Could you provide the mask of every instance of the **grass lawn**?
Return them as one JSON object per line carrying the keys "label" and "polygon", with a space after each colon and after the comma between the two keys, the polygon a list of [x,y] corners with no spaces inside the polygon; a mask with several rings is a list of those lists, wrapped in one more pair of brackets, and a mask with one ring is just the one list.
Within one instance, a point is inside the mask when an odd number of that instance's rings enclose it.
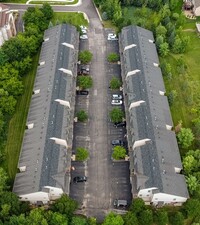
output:
{"label": "grass lawn", "polygon": [[17,171],[17,167],[19,155],[21,149],[21,145],[23,138],[25,126],[31,98],[35,77],[39,56],[40,50],[37,55],[33,58],[33,62],[31,70],[23,79],[24,89],[24,93],[18,100],[16,111],[14,115],[10,121],[6,146],[6,160],[9,177],[12,179],[14,178]]}
{"label": "grass lawn", "polygon": [[45,1],[41,0],[35,1],[34,0],[29,3],[31,4],[40,4],[47,3],[47,2],[51,5],[73,5],[78,3],[78,0],[74,0],[73,2],[69,2],[65,1],[56,2],[52,0],[53,1],[49,0]]}
{"label": "grass lawn", "polygon": [[[183,127],[191,127],[191,120],[197,117],[197,115],[191,112],[191,108],[197,108],[200,104],[199,92],[200,88],[200,78],[199,74],[200,68],[199,60],[200,56],[200,40],[196,32],[188,31],[183,32],[190,37],[190,46],[188,51],[184,54],[180,55],[176,55],[170,54],[167,59],[170,64],[172,68],[172,72],[173,76],[171,81],[165,80],[166,88],[168,92],[171,90],[176,90],[178,95],[171,109],[173,119],[175,126],[181,119],[183,122]],[[177,70],[176,59],[180,58],[181,56],[187,67],[186,74],[178,74]],[[193,29],[193,23],[192,25],[186,29]]]}
{"label": "grass lawn", "polygon": [[75,26],[82,25],[83,25],[87,26],[88,24],[87,20],[86,19],[85,20],[83,15],[82,13],[74,12],[55,12],[54,15],[53,19],[51,21],[55,26],[55,24],[64,23],[69,23]]}

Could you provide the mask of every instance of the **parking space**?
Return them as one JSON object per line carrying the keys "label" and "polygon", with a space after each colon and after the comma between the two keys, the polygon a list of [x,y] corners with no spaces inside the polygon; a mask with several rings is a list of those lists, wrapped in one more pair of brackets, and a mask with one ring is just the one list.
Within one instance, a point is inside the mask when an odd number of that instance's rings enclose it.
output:
{"label": "parking space", "polygon": [[[129,204],[130,203],[132,198],[131,193],[130,177],[129,170],[129,162],[125,161],[115,162],[111,160],[112,165],[110,173],[111,174],[112,200],[111,202],[113,203],[115,199],[120,199],[127,200]],[[126,131],[126,127],[115,127],[113,123],[112,123],[109,118],[108,125],[108,144],[110,159],[111,159],[113,145],[111,144],[112,140],[121,140],[125,142],[125,146],[123,146],[127,149]],[[121,70],[120,65],[111,63],[107,65],[107,74],[109,82],[111,80],[113,76],[116,77],[121,80]],[[114,90],[108,89],[108,98],[107,106],[109,111],[110,111],[115,107],[121,108],[124,112],[124,106],[123,104],[118,106],[111,105],[112,97],[113,94],[123,95],[122,91],[118,90]],[[112,52],[119,53],[118,41],[116,40],[107,40],[107,55]],[[106,37],[108,37],[108,34],[113,33],[113,31],[109,29],[106,29],[105,32]],[[114,207],[112,203],[111,208]]]}
{"label": "parking space", "polygon": [[74,137],[73,150],[74,154],[77,147],[83,147],[89,150],[90,156],[89,160],[85,163],[75,162],[77,161],[72,162],[72,166],[74,169],[72,172],[72,179],[76,176],[87,176],[87,182],[79,183],[71,183],[70,196],[79,202],[84,214],[88,216],[94,216],[98,219],[102,219],[104,214],[114,207],[113,203],[115,199],[123,199],[131,203],[131,191],[129,169],[129,162],[125,161],[115,162],[112,159],[112,140],[121,140],[126,141],[126,127],[115,127],[113,123],[110,122],[109,113],[114,107],[118,107],[124,110],[123,104],[118,106],[111,105],[113,93],[122,95],[122,91],[118,90],[112,91],[109,87],[109,83],[113,76],[117,77],[121,80],[120,64],[109,64],[106,59],[108,54],[112,52],[118,53],[118,41],[114,40],[107,40],[108,34],[113,32],[107,29],[106,30],[94,28],[92,24],[88,33],[88,40],[80,40],[80,50],[89,49],[93,54],[93,60],[90,66],[90,70],[93,80],[93,86],[89,91],[89,95],[76,95],[76,101],[75,112],[77,112],[81,109],[85,110],[89,116],[89,120],[85,123],[78,122],[74,124]]}

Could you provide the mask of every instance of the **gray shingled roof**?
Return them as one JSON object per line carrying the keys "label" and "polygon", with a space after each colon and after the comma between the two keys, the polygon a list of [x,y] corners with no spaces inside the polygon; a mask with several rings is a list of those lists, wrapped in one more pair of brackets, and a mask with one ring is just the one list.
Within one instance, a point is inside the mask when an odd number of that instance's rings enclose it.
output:
{"label": "gray shingled roof", "polygon": [[[159,64],[159,61],[155,45],[152,41],[154,41],[152,32],[136,26],[128,26],[123,29],[120,35],[120,48],[121,54],[123,86],[125,95],[125,102],[127,123],[129,148],[130,146],[131,149],[135,141],[147,138],[152,140],[145,145],[137,148],[130,154],[131,166],[131,171],[134,171],[137,175],[137,189],[156,187],[162,192],[184,197],[188,197],[188,193],[184,176],[180,174],[175,173],[175,167],[182,168],[180,156],[175,134],[174,132],[166,129],[166,125],[173,126],[169,107],[167,97],[159,94],[159,91],[165,92],[165,89],[160,68],[154,65],[154,63]],[[131,103],[141,100],[146,101],[138,107],[133,108],[130,110],[128,109]],[[127,72],[140,69],[140,72],[139,72],[126,78],[125,79]],[[130,45],[135,44],[136,46],[124,51],[125,47]]]}
{"label": "gray shingled roof", "polygon": [[[27,120],[27,124],[34,123],[34,127],[31,129],[26,129],[24,135],[18,167],[26,166],[26,172],[17,173],[14,184],[13,191],[19,195],[41,191],[43,186],[61,187],[67,194],[69,190],[69,169],[71,165],[71,153],[70,146],[72,146],[73,125],[76,81],[76,71],[78,40],[78,35],[75,27],[66,24],[56,26],[45,31],[44,40],[48,38],[50,39],[43,42],[39,62],[45,62],[45,64],[38,66],[34,87],[34,91],[40,89],[40,93],[33,95],[30,106]],[[67,141],[69,148],[55,144],[51,137],[61,138]],[[59,104],[55,99],[59,99],[69,101],[71,108]],[[66,74],[59,70],[59,68],[67,69],[72,71],[73,76]],[[64,42],[74,45],[75,50],[61,44]]]}

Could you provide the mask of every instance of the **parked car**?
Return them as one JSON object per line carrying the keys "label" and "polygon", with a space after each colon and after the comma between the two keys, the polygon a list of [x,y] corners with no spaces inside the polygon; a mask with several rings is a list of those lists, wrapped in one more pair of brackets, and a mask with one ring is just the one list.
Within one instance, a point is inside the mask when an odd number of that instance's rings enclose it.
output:
{"label": "parked car", "polygon": [[76,94],[79,95],[88,95],[89,93],[89,91],[85,90],[80,90],[76,91]]}
{"label": "parked car", "polygon": [[87,30],[87,27],[82,25],[80,25],[81,30],[84,29],[82,30]]}
{"label": "parked car", "polygon": [[86,182],[87,181],[87,177],[85,176],[77,176],[73,178],[73,182],[75,183],[82,182]]}
{"label": "parked car", "polygon": [[107,40],[118,40],[117,35],[112,33],[109,33],[108,36]]}
{"label": "parked car", "polygon": [[113,100],[121,100],[122,99],[122,95],[117,94],[113,94],[112,97]]}
{"label": "parked car", "polygon": [[114,105],[122,105],[122,100],[112,100],[111,104]]}
{"label": "parked car", "polygon": [[126,209],[128,205],[127,200],[123,200],[115,199],[113,204],[115,208],[119,208]]}
{"label": "parked car", "polygon": [[83,75],[81,74],[89,75],[90,70],[90,66],[88,65],[80,65],[78,68],[78,74],[80,74]]}
{"label": "parked car", "polygon": [[126,121],[123,122],[115,123],[114,122],[114,126],[117,127],[125,127],[126,125]]}
{"label": "parked car", "polygon": [[85,34],[81,35],[80,34],[80,39],[85,40],[89,39],[87,38],[89,37]]}
{"label": "parked car", "polygon": [[112,142],[111,142],[113,146],[124,146],[125,145],[124,141],[120,140],[112,140]]}

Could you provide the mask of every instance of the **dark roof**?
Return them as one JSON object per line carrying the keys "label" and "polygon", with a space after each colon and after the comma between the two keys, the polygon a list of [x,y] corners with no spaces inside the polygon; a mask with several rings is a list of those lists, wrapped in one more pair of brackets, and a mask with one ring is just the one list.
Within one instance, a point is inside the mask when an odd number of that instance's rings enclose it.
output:
{"label": "dark roof", "polygon": [[[188,193],[184,176],[180,174],[175,173],[175,167],[182,169],[181,160],[175,134],[172,130],[167,130],[166,125],[173,126],[169,107],[167,97],[160,94],[165,91],[161,70],[159,66],[159,61],[152,32],[136,26],[129,26],[122,29],[120,36],[121,65],[124,92],[127,97],[125,103],[126,111],[129,146],[132,148],[135,140],[150,139],[147,144],[136,148],[130,156],[130,160],[134,160],[131,164],[137,176],[137,188],[144,188],[157,187],[162,192],[176,195],[184,197],[188,197]],[[141,100],[146,101],[139,106],[129,109],[131,103],[136,102]],[[135,74],[126,77],[127,73],[136,69],[141,70]],[[128,49],[124,50],[125,47],[133,44],[137,45]]]}
{"label": "dark roof", "polygon": [[[34,87],[34,91],[41,89],[39,94],[33,94],[30,106],[27,120],[27,124],[34,124],[34,128],[25,130],[18,167],[26,166],[26,172],[17,173],[14,184],[13,191],[19,195],[41,191],[44,186],[61,187],[67,194],[69,183],[69,174],[67,173],[70,169],[71,163],[71,151],[73,131],[73,126],[76,83],[76,71],[78,40],[78,34],[75,27],[66,24],[53,27],[45,31],[44,40],[40,55],[39,63],[42,63],[38,67]],[[49,139],[53,137],[63,139],[67,141],[67,147],[56,144],[53,139]],[[70,102],[70,108],[62,105],[55,101],[57,99],[65,100]],[[71,70],[72,74],[71,76],[59,70],[61,68]],[[66,43],[74,45],[74,49],[64,45],[61,43]]]}

